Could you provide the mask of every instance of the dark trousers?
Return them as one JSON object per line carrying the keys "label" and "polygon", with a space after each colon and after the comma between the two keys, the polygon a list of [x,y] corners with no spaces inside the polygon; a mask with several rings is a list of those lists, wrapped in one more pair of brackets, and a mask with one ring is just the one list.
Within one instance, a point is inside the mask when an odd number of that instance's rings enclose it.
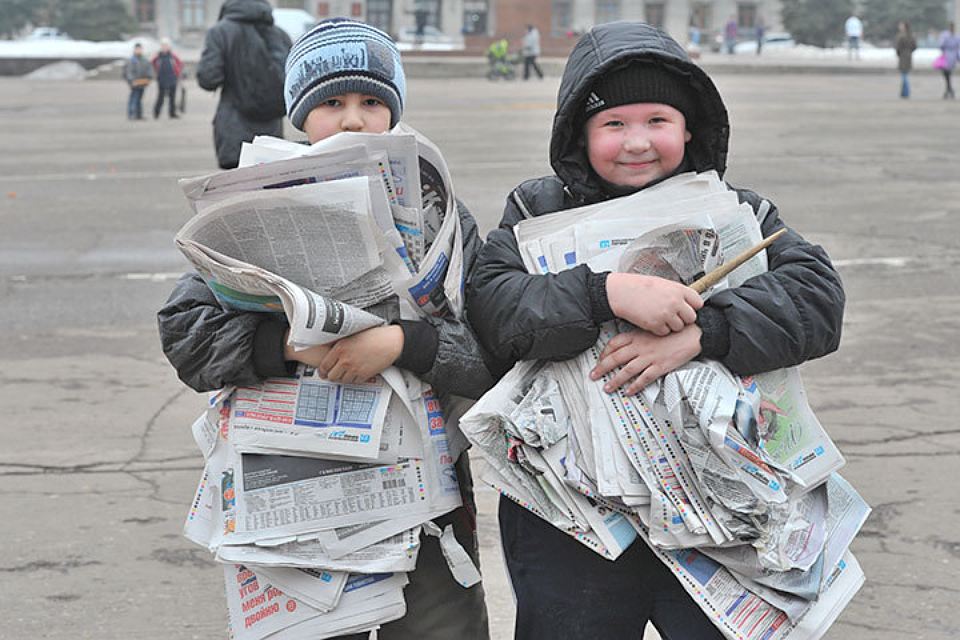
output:
{"label": "dark trousers", "polygon": [[[378,631],[378,640],[490,640],[482,583],[465,589],[454,580],[444,558],[437,538],[421,533],[421,546],[415,571],[408,573],[409,583],[404,590],[407,612],[403,618],[383,625]],[[434,520],[441,529],[452,523],[455,536],[479,569],[479,549],[476,526],[476,508],[467,452],[463,452],[455,465],[464,505],[457,509]],[[342,637],[338,640],[367,640],[369,634],[356,634]]]}
{"label": "dark trousers", "polygon": [[944,77],[945,83],[945,91],[943,97],[946,98],[954,98],[955,96],[954,90],[952,86],[952,70],[944,69],[942,72]]}
{"label": "dark trousers", "polygon": [[536,73],[541,80],[543,77],[543,73],[536,60],[536,56],[524,56],[524,68],[523,79],[525,80],[529,79],[531,67]]}
{"label": "dark trousers", "polygon": [[142,119],[142,100],[144,91],[144,87],[131,87],[127,107],[127,115],[128,119]]}
{"label": "dark trousers", "polygon": [[609,561],[512,501],[501,496],[499,515],[504,554],[517,601],[515,640],[592,640],[596,639],[641,640],[646,623],[650,620],[664,640],[722,640],[724,636],[709,620],[676,579],[642,540],[638,540],[614,562]]}
{"label": "dark trousers", "polygon": [[176,102],[175,98],[176,94],[176,85],[169,87],[158,87],[158,93],[153,112],[155,118],[159,117],[162,110],[165,99],[169,99],[169,116],[172,118],[177,117],[176,112]]}

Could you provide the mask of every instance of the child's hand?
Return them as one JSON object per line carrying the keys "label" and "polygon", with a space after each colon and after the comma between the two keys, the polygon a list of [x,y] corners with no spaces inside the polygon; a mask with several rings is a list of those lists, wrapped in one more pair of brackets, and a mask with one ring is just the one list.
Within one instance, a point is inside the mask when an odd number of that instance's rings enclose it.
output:
{"label": "child's hand", "polygon": [[591,379],[595,380],[618,367],[622,367],[604,387],[604,391],[611,393],[633,380],[626,390],[627,395],[634,395],[658,378],[676,369],[696,357],[701,351],[700,342],[701,330],[696,324],[687,325],[681,331],[660,337],[644,331],[636,330],[621,333],[610,340],[600,357],[598,364],[590,373]]}
{"label": "child's hand", "polygon": [[685,285],[658,277],[635,274],[611,273],[606,280],[607,297],[612,311],[616,316],[658,336],[665,336],[672,332],[677,332],[694,323],[696,319],[696,311],[702,307],[703,301],[697,293]]}
{"label": "child's hand", "polygon": [[321,359],[317,366],[319,373],[329,381],[344,383],[356,383],[363,382],[380,373],[394,363],[401,354],[404,342],[403,330],[400,326],[391,325],[371,328],[348,337],[341,339],[329,346],[327,354]]}
{"label": "child's hand", "polygon": [[302,363],[314,368],[318,368],[331,349],[333,344],[316,345],[302,350],[296,350],[287,342],[289,335],[289,329],[284,341],[284,359],[288,361],[293,361]]}

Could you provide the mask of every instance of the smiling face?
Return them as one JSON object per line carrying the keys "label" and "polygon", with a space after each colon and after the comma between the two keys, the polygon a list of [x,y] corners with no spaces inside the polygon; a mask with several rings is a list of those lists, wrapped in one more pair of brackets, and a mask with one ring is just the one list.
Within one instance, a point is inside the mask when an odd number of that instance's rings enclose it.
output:
{"label": "smiling face", "polygon": [[632,103],[600,111],[589,118],[585,125],[588,159],[595,172],[606,181],[618,186],[639,188],[673,173],[683,161],[685,144],[690,141],[691,135],[687,130],[684,116],[679,110],[668,105],[655,103]]}
{"label": "smiling face", "polygon": [[383,133],[389,130],[391,122],[391,112],[383,101],[374,96],[357,93],[349,93],[329,98],[311,110],[304,122],[303,128],[311,144],[338,133],[348,131],[370,133]]}

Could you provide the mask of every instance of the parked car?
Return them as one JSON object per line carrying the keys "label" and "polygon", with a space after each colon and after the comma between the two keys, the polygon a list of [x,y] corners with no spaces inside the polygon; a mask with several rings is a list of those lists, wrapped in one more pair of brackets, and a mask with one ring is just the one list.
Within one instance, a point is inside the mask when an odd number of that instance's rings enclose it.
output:
{"label": "parked car", "polygon": [[[791,34],[784,32],[770,32],[763,37],[763,50],[778,50],[789,49],[795,47],[796,43]],[[735,53],[756,53],[757,47],[757,42],[755,39],[737,43],[734,48]]]}
{"label": "parked car", "polygon": [[299,37],[308,31],[318,23],[317,19],[312,15],[306,11],[301,9],[295,9],[275,8],[272,12],[275,25],[285,31],[290,37],[292,41],[296,41]]}
{"label": "parked car", "polygon": [[462,37],[452,36],[440,30],[434,26],[429,25],[424,27],[423,35],[417,35],[416,28],[412,26],[401,29],[397,35],[397,42],[399,50],[408,50],[414,48],[418,48],[434,50],[451,50],[462,49],[464,45]]}
{"label": "parked car", "polygon": [[32,32],[25,37],[26,40],[72,40],[72,38],[66,33],[55,27],[35,27]]}

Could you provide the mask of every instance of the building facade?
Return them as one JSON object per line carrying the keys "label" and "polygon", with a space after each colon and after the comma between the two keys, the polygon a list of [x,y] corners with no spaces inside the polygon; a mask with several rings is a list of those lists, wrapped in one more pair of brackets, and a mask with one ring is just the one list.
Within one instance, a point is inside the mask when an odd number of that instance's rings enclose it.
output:
{"label": "building facade", "polygon": [[[688,42],[692,26],[700,32],[702,44],[712,40],[731,18],[737,21],[741,38],[751,38],[761,20],[769,32],[782,30],[779,0],[270,0],[277,7],[304,9],[318,19],[336,16],[347,16],[366,21],[396,36],[407,37],[418,28],[428,31],[435,38],[463,44],[464,53],[481,54],[494,39],[507,38],[516,50],[528,23],[535,25],[541,33],[543,55],[565,55],[580,34],[596,24],[617,20],[641,20],[662,27],[681,42]],[[222,0],[126,0],[144,32],[172,39],[185,46],[199,45],[206,29],[217,21]]]}

